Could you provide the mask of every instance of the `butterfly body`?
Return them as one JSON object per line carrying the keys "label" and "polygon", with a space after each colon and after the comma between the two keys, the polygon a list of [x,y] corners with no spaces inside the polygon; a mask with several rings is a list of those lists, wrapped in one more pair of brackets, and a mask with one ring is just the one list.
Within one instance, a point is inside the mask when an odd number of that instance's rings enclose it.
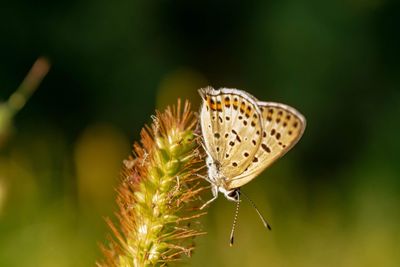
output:
{"label": "butterfly body", "polygon": [[218,192],[220,192],[225,195],[225,197],[229,200],[234,201],[238,201],[239,199],[239,188],[235,188],[233,189],[229,188],[229,187],[226,181],[227,181],[227,177],[224,176],[220,169],[221,165],[218,161],[214,161],[209,155],[206,160],[206,161],[208,168],[208,178],[213,187],[212,186],[212,191],[215,198],[218,194]]}
{"label": "butterfly body", "polygon": [[198,90],[203,100],[200,113],[200,122],[203,139],[203,145],[207,154],[206,162],[208,170],[207,180],[211,183],[213,196],[204,206],[216,199],[219,192],[223,193],[228,200],[239,201],[240,187],[252,180],[265,169],[284,154],[298,142],[305,128],[305,119],[298,111],[284,104],[258,101],[255,97],[242,90],[225,88],[216,90],[210,87]]}

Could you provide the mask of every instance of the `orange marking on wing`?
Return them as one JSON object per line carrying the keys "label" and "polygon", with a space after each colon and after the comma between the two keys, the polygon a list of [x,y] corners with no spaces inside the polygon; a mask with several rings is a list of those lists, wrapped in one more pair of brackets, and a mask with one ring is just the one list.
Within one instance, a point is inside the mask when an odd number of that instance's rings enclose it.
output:
{"label": "orange marking on wing", "polygon": [[243,113],[245,112],[245,104],[243,101],[240,106],[240,112]]}
{"label": "orange marking on wing", "polygon": [[225,107],[229,108],[231,104],[231,102],[229,98],[230,97],[226,97],[224,100],[224,103]]}
{"label": "orange marking on wing", "polygon": [[217,101],[216,107],[217,111],[222,112],[222,105],[220,101]]}
{"label": "orange marking on wing", "polygon": [[250,116],[252,111],[251,106],[247,106],[245,113],[245,115],[248,119]]}
{"label": "orange marking on wing", "polygon": [[210,98],[207,94],[205,97],[205,98],[207,105],[210,106]]}
{"label": "orange marking on wing", "polygon": [[216,110],[216,106],[217,106],[214,99],[210,97],[210,106],[211,110],[215,111]]}
{"label": "orange marking on wing", "polygon": [[236,111],[238,107],[238,100],[236,97],[233,102],[233,106]]}

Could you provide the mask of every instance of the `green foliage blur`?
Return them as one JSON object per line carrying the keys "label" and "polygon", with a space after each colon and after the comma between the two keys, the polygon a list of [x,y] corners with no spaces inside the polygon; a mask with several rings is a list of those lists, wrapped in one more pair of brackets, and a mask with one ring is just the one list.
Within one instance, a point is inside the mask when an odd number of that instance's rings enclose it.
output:
{"label": "green foliage blur", "polygon": [[0,103],[5,102],[16,89],[38,56],[45,56],[52,62],[52,68],[28,103],[6,126],[0,124],[0,156],[0,266],[92,266],[101,257],[97,244],[104,242],[108,229],[102,218],[113,217],[115,192],[122,161],[130,152],[132,142],[139,139],[140,130],[156,109],[175,103],[178,97],[191,99],[197,109],[200,100],[196,89],[205,86],[243,88],[261,100],[281,102],[291,105],[303,113],[308,123],[304,136],[295,148],[251,183],[243,188],[270,222],[273,230],[266,232],[251,206],[243,202],[240,212],[234,248],[229,248],[229,236],[235,205],[221,197],[210,208],[203,220],[207,235],[196,239],[198,246],[188,266],[355,266],[400,266],[400,109],[400,3],[388,0],[306,1],[183,1],[16,1],[0,4]]}

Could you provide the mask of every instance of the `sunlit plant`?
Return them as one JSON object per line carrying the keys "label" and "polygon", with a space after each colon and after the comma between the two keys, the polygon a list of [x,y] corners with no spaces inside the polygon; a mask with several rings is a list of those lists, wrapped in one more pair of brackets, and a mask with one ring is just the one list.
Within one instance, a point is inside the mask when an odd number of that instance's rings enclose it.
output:
{"label": "sunlit plant", "polygon": [[195,133],[197,119],[190,109],[190,105],[187,101],[182,109],[180,100],[175,107],[169,107],[163,112],[156,112],[151,126],[145,126],[141,133],[141,143],[135,143],[133,147],[133,156],[125,161],[120,184],[117,189],[117,203],[119,209],[116,214],[119,223],[113,223],[109,218],[107,221],[112,231],[113,235],[106,246],[101,246],[105,259],[97,263],[98,266],[164,266],[171,262],[181,260],[183,255],[190,256],[194,248],[194,237],[203,234],[199,224],[198,218],[206,213],[199,210],[200,202],[199,193],[205,189],[202,180],[197,174],[203,165],[203,154]]}

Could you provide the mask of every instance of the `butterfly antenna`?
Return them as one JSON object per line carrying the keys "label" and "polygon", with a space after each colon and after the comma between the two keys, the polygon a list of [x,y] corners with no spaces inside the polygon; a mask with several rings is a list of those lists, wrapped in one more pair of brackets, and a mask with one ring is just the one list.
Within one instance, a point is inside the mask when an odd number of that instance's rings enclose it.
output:
{"label": "butterfly antenna", "polygon": [[230,246],[233,246],[234,240],[234,233],[237,221],[239,210],[240,203],[240,199],[238,199],[236,207],[236,209],[233,222],[230,238]]}
{"label": "butterfly antenna", "polygon": [[245,195],[245,197],[250,203],[256,211],[265,227],[269,230],[271,230],[272,229],[270,225],[269,225],[267,221],[258,209],[253,201],[245,194],[243,193],[245,192],[241,191],[241,195],[242,193],[244,197]]}

